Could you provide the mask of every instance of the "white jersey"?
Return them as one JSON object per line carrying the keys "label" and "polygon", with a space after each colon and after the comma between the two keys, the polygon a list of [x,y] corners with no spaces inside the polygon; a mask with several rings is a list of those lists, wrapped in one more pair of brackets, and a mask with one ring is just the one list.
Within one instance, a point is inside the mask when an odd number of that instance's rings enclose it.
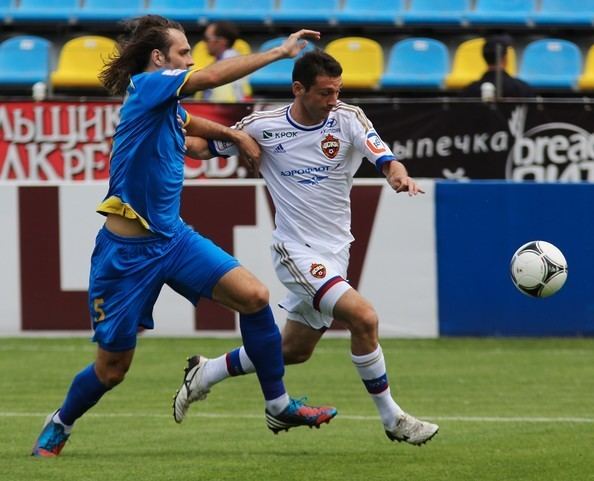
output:
{"label": "white jersey", "polygon": [[354,240],[350,229],[351,223],[350,192],[354,175],[364,157],[378,167],[395,158],[388,146],[382,141],[361,109],[339,101],[325,121],[315,126],[300,125],[290,116],[291,105],[269,111],[256,112],[242,119],[235,127],[246,131],[258,142],[262,149],[260,169],[276,208],[274,237],[277,242],[295,242],[307,245],[322,252],[338,252]]}

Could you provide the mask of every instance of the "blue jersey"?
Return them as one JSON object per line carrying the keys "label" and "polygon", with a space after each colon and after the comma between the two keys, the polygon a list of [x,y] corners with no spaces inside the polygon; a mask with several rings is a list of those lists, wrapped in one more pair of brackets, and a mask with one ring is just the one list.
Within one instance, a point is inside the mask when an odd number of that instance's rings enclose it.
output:
{"label": "blue jersey", "polygon": [[182,222],[180,216],[180,201],[184,175],[184,136],[178,120],[178,114],[186,125],[190,116],[180,105],[180,90],[189,75],[189,70],[160,70],[153,72],[145,72],[132,76],[120,114],[121,118],[114,135],[110,166],[109,191],[97,211],[103,214],[112,213],[139,220],[148,230],[170,238]]}

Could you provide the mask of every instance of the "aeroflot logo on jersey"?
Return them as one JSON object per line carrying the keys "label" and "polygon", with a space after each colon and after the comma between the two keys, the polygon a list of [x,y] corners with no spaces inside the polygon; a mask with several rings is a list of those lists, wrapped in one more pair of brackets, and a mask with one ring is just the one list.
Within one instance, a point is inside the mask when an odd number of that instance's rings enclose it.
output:
{"label": "aeroflot logo on jersey", "polygon": [[265,139],[274,139],[293,138],[297,137],[297,132],[295,131],[287,131],[273,132],[264,130],[262,134],[262,138]]}
{"label": "aeroflot logo on jersey", "polygon": [[326,172],[330,170],[330,166],[321,166],[317,167],[309,167],[301,169],[295,169],[291,170],[281,171],[281,176],[285,176],[290,177],[297,175],[302,175],[309,174],[317,172]]}

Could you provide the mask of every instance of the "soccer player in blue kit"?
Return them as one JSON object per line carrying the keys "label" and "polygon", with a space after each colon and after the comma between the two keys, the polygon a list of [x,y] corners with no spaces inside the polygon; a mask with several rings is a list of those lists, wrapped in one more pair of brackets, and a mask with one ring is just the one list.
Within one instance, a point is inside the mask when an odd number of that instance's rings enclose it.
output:
{"label": "soccer player in blue kit", "polygon": [[233,257],[195,231],[180,218],[180,200],[183,183],[184,153],[184,130],[190,135],[235,143],[244,156],[258,159],[260,147],[245,133],[188,114],[179,103],[180,99],[197,91],[234,81],[278,59],[296,56],[306,44],[305,38],[319,38],[319,32],[304,30],[291,34],[281,46],[267,51],[218,62],[202,70],[191,70],[193,63],[187,39],[181,25],[159,16],[148,15],[131,21],[128,25],[129,35],[120,41],[119,53],[109,60],[100,76],[103,83],[113,94],[126,94],[112,147],[109,190],[96,211],[106,216],[105,224],[98,234],[91,261],[89,304],[94,332],[93,339],[98,345],[95,361],[75,376],[62,406],[48,417],[32,451],[33,456],[52,457],[59,455],[70,435],[74,422],[99,401],[106,392],[122,382],[132,362],[139,327],[153,329],[152,309],[162,287],[165,283],[194,304],[202,297],[210,298],[240,313],[240,328],[245,348],[254,364],[265,400],[265,411],[268,427],[275,432],[300,425],[317,426],[330,420],[337,414],[333,407],[312,407],[288,396],[283,383],[284,368],[280,335],[270,308],[268,289]]}

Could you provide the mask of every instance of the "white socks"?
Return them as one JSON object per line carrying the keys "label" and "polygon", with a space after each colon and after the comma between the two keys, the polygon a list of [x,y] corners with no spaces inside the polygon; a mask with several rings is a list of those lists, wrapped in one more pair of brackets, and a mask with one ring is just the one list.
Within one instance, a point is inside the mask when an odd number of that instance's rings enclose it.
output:
{"label": "white socks", "polygon": [[288,393],[284,393],[284,394],[275,399],[271,400],[266,400],[266,410],[273,415],[277,415],[283,411],[289,404],[290,399]]}
{"label": "white socks", "polygon": [[59,416],[59,412],[60,411],[56,412],[52,418],[53,423],[61,424],[64,428],[65,435],[66,434],[70,434],[72,430],[73,426],[74,425],[67,425],[63,422]]}
{"label": "white socks", "polygon": [[403,411],[397,403],[393,400],[387,378],[384,356],[380,345],[371,353],[359,356],[351,354],[352,361],[365,385],[379,412],[382,422],[387,430],[391,430],[395,428],[397,419],[403,414]]}
{"label": "white socks", "polygon": [[[204,372],[203,376],[204,382],[208,388],[230,376],[247,374],[255,372],[255,368],[248,356],[243,345],[241,347],[230,352],[209,360],[204,367]],[[232,372],[229,372],[229,367],[231,368]],[[233,357],[233,363],[231,360]]]}
{"label": "white socks", "polygon": [[[205,387],[209,388],[215,384],[231,376],[242,375],[255,372],[255,367],[247,355],[243,346],[230,352],[213,359],[209,359],[203,368],[203,380]],[[266,400],[266,408],[271,414],[276,415],[283,411],[288,405],[290,399],[288,393],[282,395],[272,400]]]}

